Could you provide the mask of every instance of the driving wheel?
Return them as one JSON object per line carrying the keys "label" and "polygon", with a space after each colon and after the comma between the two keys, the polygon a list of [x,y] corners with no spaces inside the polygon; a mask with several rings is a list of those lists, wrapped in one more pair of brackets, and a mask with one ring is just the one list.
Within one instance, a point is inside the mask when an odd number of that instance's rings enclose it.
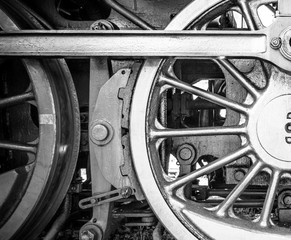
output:
{"label": "driving wheel", "polygon": [[[150,59],[145,61],[137,81],[131,107],[130,138],[134,165],[141,185],[148,201],[164,226],[179,240],[185,239],[250,239],[286,240],[291,238],[289,203],[291,199],[290,191],[291,155],[290,139],[291,97],[290,76],[269,63],[253,59],[232,59],[222,56],[217,58],[187,60],[169,59]],[[174,18],[165,30],[207,30],[212,28],[220,31],[242,29],[253,31],[263,28],[265,24],[259,10],[264,7],[274,13],[277,1],[261,0],[208,0],[196,0],[191,3]],[[169,167],[171,161],[178,163],[179,169],[174,174]],[[206,66],[202,75],[198,73],[201,64]],[[209,69],[218,69],[216,76],[212,76]],[[192,73],[191,77],[187,77],[186,69]],[[181,67],[184,63],[192,68]]]}
{"label": "driving wheel", "polygon": [[[1,129],[0,140],[0,239],[32,239],[36,238],[53,217],[64,198],[73,175],[78,153],[79,139],[79,113],[77,99],[70,73],[64,60],[5,59],[0,59],[0,79],[1,84],[0,97],[0,125]],[[2,31],[9,31],[23,29],[31,29],[42,28],[38,21],[33,17],[16,1],[0,1],[0,26]]]}

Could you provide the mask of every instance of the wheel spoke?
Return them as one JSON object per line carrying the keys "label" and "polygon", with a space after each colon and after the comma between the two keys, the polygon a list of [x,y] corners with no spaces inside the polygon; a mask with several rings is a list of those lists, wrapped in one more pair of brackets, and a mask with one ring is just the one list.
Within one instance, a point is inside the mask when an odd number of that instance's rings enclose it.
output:
{"label": "wheel spoke", "polygon": [[270,10],[274,13],[272,14],[276,14],[276,9],[275,9],[269,4],[264,5]]}
{"label": "wheel spoke", "polygon": [[264,206],[261,213],[259,221],[260,226],[265,227],[267,227],[271,225],[271,221],[270,217],[273,207],[279,182],[281,175],[279,171],[274,171],[271,178],[267,194],[265,199]]}
{"label": "wheel spoke", "polygon": [[28,92],[26,93],[25,93],[18,95],[2,99],[0,99],[0,108],[6,107],[14,105],[34,99],[34,96],[32,92]]}
{"label": "wheel spoke", "polygon": [[236,186],[224,201],[219,205],[217,211],[216,209],[216,214],[221,217],[224,217],[228,215],[228,211],[233,205],[237,199],[243,192],[251,182],[254,177],[262,170],[263,165],[261,161],[256,161],[249,171],[245,176],[242,181],[238,184]]}
{"label": "wheel spoke", "polygon": [[163,84],[167,84],[171,86],[181,90],[200,97],[218,105],[226,107],[239,112],[241,113],[248,114],[248,109],[247,107],[243,105],[226,98],[221,96],[201,89],[190,85],[181,81],[180,80],[169,77],[165,77],[164,75],[160,77],[160,83]]}
{"label": "wheel spoke", "polygon": [[247,25],[250,30],[258,30],[258,27],[253,16],[253,13],[248,1],[246,0],[239,0],[238,3],[239,6],[242,12],[245,19]]}
{"label": "wheel spoke", "polygon": [[214,161],[191,173],[176,180],[176,181],[172,182],[167,186],[167,190],[171,191],[188,183],[202,176],[210,173],[244,156],[248,153],[250,152],[251,148],[247,145],[238,150],[223,157]]}
{"label": "wheel spoke", "polygon": [[8,200],[7,197],[11,191],[17,191],[16,190],[16,188],[21,186],[21,185],[31,172],[33,170],[34,164],[27,164],[27,165],[20,167],[17,168],[13,170],[7,171],[9,172],[0,173],[0,187],[1,191],[0,198],[0,206],[3,206],[3,203]]}
{"label": "wheel spoke", "polygon": [[[250,5],[251,3],[246,0],[239,0],[238,3],[239,6],[243,14],[245,20],[249,29],[250,30],[255,31],[253,30],[258,30],[263,28],[263,25],[258,15],[257,8],[259,6],[255,5],[253,9]],[[268,79],[268,72],[264,63],[262,60],[259,60],[260,63],[262,67],[262,72],[264,75],[265,79]]]}
{"label": "wheel spoke", "polygon": [[7,141],[0,141],[0,148],[5,149],[15,150],[27,152],[34,153],[36,153],[37,149],[36,146],[34,146],[27,144],[20,143]]}
{"label": "wheel spoke", "polygon": [[244,127],[234,126],[236,127],[213,127],[197,128],[177,129],[168,129],[170,128],[162,129],[152,129],[150,133],[150,137],[153,138],[162,138],[175,137],[196,136],[201,136],[222,135],[236,135],[245,134],[246,132],[246,128]]}
{"label": "wheel spoke", "polygon": [[217,63],[223,66],[238,82],[255,98],[259,98],[260,94],[256,88],[251,84],[249,79],[240,72],[229,60],[225,59],[217,59]]}

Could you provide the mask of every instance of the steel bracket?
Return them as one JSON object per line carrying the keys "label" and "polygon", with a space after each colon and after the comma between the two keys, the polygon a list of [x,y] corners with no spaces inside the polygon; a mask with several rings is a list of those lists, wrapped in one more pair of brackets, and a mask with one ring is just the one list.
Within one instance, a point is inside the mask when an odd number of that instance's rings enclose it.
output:
{"label": "steel bracket", "polygon": [[122,130],[121,126],[122,118],[122,100],[118,99],[119,89],[126,87],[131,71],[130,69],[121,69],[114,74],[102,87],[100,90],[96,103],[89,128],[89,133],[91,142],[94,143],[92,146],[100,169],[106,180],[118,189],[127,186],[132,186],[129,177],[121,175],[121,166],[124,165],[124,159],[122,143]]}
{"label": "steel bracket", "polygon": [[98,194],[88,198],[83,199],[79,201],[79,206],[81,209],[85,209],[92,208],[95,206],[101,205],[107,203],[113,202],[118,200],[127,198],[131,196],[134,192],[134,190],[130,187],[126,187],[122,188],[111,191],[104,193]]}

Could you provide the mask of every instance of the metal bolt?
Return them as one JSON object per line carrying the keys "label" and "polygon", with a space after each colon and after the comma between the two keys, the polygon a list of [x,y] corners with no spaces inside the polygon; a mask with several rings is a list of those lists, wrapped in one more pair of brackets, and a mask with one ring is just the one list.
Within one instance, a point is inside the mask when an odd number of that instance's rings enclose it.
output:
{"label": "metal bolt", "polygon": [[199,189],[196,189],[195,191],[195,195],[200,195],[201,193]]}
{"label": "metal bolt", "polygon": [[90,203],[93,204],[97,203],[97,200],[96,199],[92,199],[91,198]]}
{"label": "metal bolt", "polygon": [[94,240],[94,236],[95,234],[89,230],[85,230],[85,231],[81,233],[80,239],[83,240]]}
{"label": "metal bolt", "polygon": [[101,20],[103,19],[99,20],[98,20],[91,25],[90,28],[92,30],[114,30],[115,28],[113,23],[109,21],[105,20]]}
{"label": "metal bolt", "polygon": [[238,170],[236,171],[235,171],[234,175],[234,179],[237,181],[241,181],[245,175],[245,172],[242,170]]}
{"label": "metal bolt", "polygon": [[192,156],[192,151],[187,147],[182,148],[179,152],[179,155],[181,159],[187,161],[185,160],[189,160]]}
{"label": "metal bolt", "polygon": [[276,50],[277,50],[281,47],[282,43],[282,42],[281,38],[277,37],[276,37],[272,38],[272,39],[270,43],[271,48],[275,49]]}
{"label": "metal bolt", "polygon": [[132,189],[129,187],[125,187],[121,189],[120,193],[123,198],[127,198],[132,195]]}
{"label": "metal bolt", "polygon": [[109,133],[107,127],[101,124],[98,124],[94,126],[92,130],[92,136],[95,140],[100,141],[101,141],[105,140],[108,136]]}
{"label": "metal bolt", "polygon": [[291,195],[286,195],[283,199],[284,204],[287,205],[291,205]]}

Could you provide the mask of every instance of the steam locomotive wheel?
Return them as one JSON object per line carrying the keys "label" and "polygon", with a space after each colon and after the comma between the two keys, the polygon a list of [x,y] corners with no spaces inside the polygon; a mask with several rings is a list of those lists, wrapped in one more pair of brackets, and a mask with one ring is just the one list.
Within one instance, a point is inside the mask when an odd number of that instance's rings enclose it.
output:
{"label": "steam locomotive wheel", "polygon": [[[130,136],[133,159],[138,178],[149,203],[164,226],[178,239],[214,239],[218,240],[231,239],[243,239],[256,240],[260,238],[271,240],[289,240],[291,235],[290,226],[278,225],[278,219],[275,219],[273,209],[280,187],[282,176],[288,176],[291,170],[290,147],[285,127],[290,116],[291,109],[290,104],[291,98],[290,77],[272,66],[270,77],[265,79],[267,83],[263,88],[255,86],[229,59],[223,57],[213,60],[227,71],[247,91],[247,96],[242,102],[201,89],[178,78],[173,72],[174,59],[151,59],[146,61],[141,71],[136,85],[131,108]],[[191,94],[239,114],[239,122],[235,125],[174,129],[162,124],[160,118],[160,102],[165,92],[172,89]],[[201,136],[207,137],[216,136],[236,136],[240,143],[237,148],[199,168],[192,169],[190,173],[175,179],[169,177],[165,168],[162,163],[161,144],[169,139],[177,137],[191,137],[199,140]],[[200,29],[223,13],[233,9],[240,11],[243,15],[249,30],[255,30],[263,27],[258,14],[258,8],[264,4],[272,4],[276,1],[246,0],[229,1],[225,0],[196,0],[191,3],[175,17],[166,30]],[[201,203],[190,198],[184,193],[190,185],[197,184],[197,180],[204,175],[208,175],[243,157],[247,157],[251,163],[247,172],[225,198],[214,207]],[[235,211],[234,205],[254,179],[263,172],[269,175],[266,193],[260,213],[253,219],[245,219]]]}
{"label": "steam locomotive wheel", "polygon": [[[0,239],[35,239],[52,218],[63,200],[72,179],[77,158],[79,142],[79,112],[76,94],[68,68],[63,60],[2,59],[0,67],[1,83],[0,116],[1,114],[0,167]],[[21,7],[17,1],[0,1],[0,24],[1,30],[6,31],[24,29],[41,28],[37,20]]]}

